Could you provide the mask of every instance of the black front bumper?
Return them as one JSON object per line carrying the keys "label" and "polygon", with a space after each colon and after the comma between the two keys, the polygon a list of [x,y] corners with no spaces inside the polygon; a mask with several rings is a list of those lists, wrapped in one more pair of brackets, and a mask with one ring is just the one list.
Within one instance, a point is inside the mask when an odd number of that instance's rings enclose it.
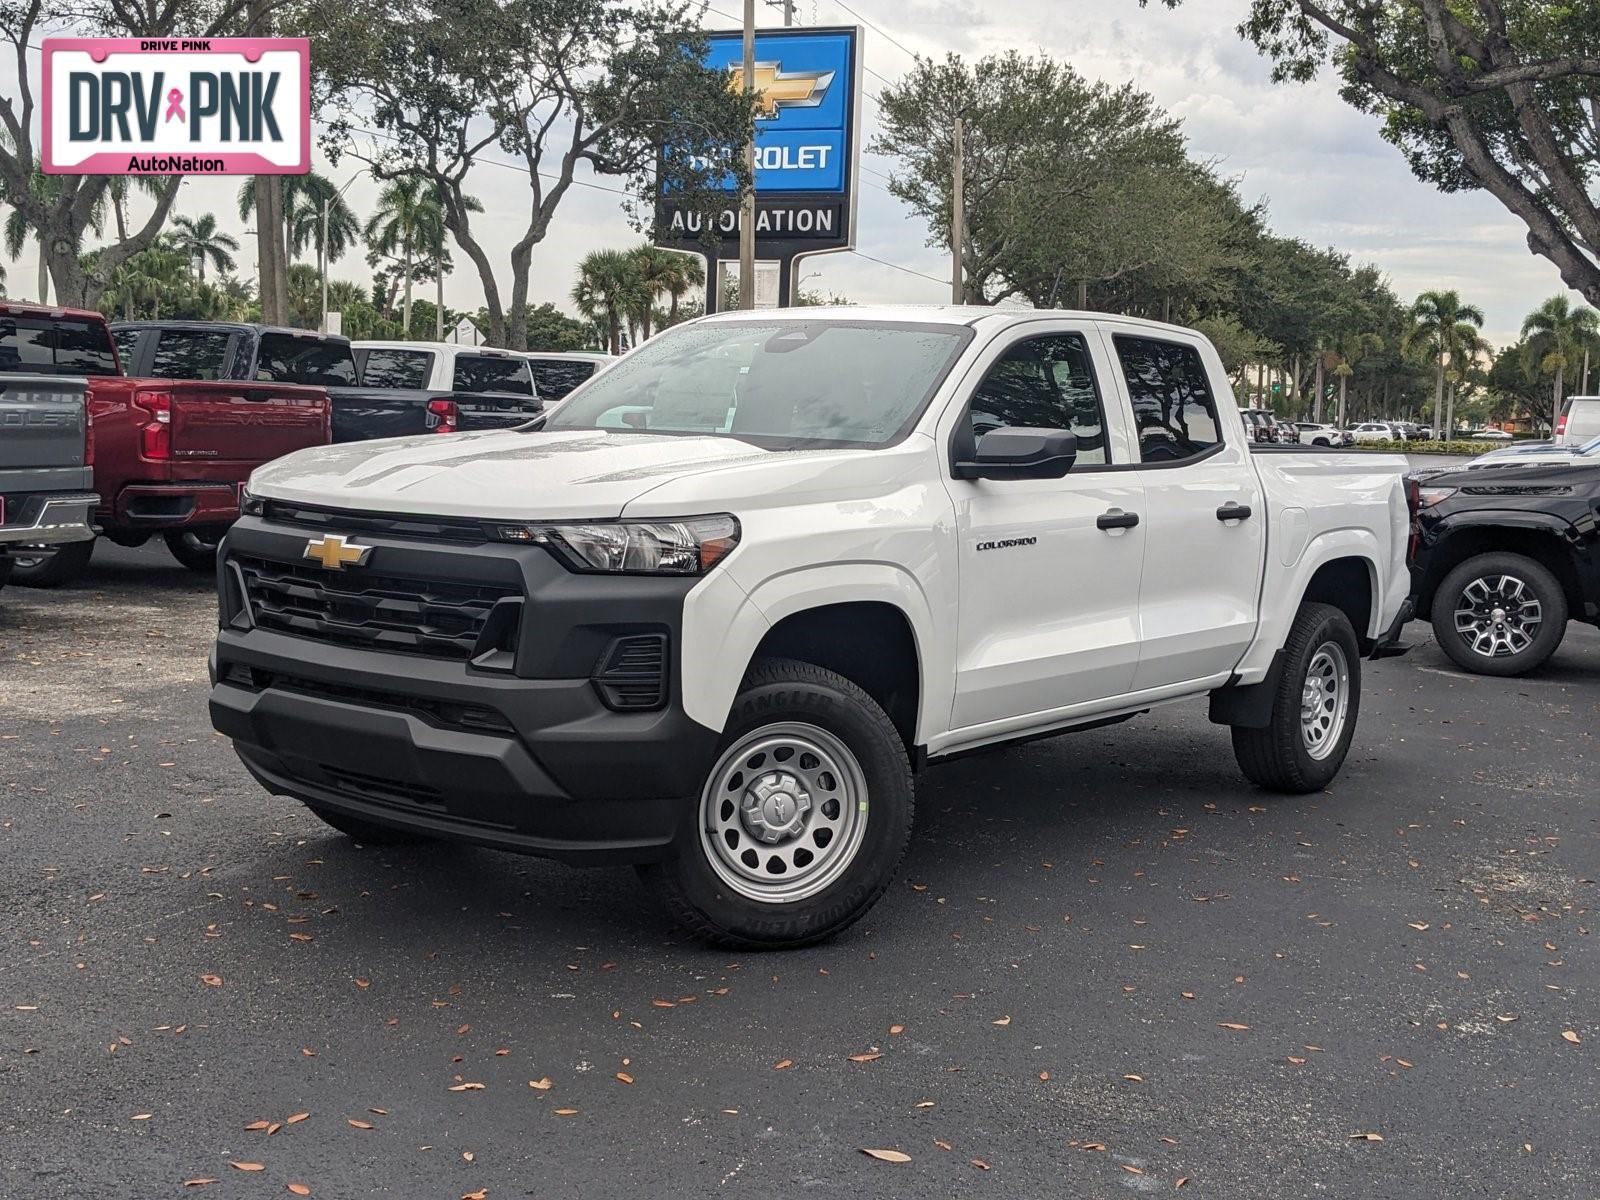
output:
{"label": "black front bumper", "polygon": [[[272,792],[397,828],[579,862],[642,862],[661,857],[695,804],[719,736],[684,713],[677,683],[682,601],[694,581],[578,575],[567,571],[539,547],[422,545],[361,532],[359,542],[373,545],[372,568],[388,577],[413,574],[449,579],[492,577],[523,590],[522,625],[509,669],[483,669],[470,662],[346,645],[254,625],[231,582],[229,561],[236,554],[287,562],[303,552],[308,533],[247,518],[230,531],[221,556],[223,619],[214,657],[210,709],[214,727],[232,739],[245,767]],[[666,703],[650,711],[612,711],[596,679],[616,638],[645,632],[667,637]]]}

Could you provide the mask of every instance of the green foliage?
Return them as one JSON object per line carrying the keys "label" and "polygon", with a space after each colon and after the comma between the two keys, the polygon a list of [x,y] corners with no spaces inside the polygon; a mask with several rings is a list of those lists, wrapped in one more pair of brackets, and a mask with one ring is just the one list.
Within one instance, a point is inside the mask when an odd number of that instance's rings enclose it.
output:
{"label": "green foliage", "polygon": [[[1483,188],[1527,226],[1531,250],[1555,263],[1566,283],[1600,304],[1600,267],[1592,253],[1600,243],[1600,209],[1595,182],[1600,175],[1600,143],[1595,116],[1600,87],[1600,4],[1535,0],[1247,0],[1239,32],[1272,60],[1275,80],[1306,82],[1327,66],[1340,74],[1346,101],[1381,118],[1383,136],[1403,152],[1416,175],[1447,191]],[[1169,8],[1183,0],[1161,0]]]}
{"label": "green foliage", "polygon": [[590,325],[567,316],[553,304],[546,302],[530,310],[528,316],[527,349],[547,351],[572,351],[592,348],[596,342]]}

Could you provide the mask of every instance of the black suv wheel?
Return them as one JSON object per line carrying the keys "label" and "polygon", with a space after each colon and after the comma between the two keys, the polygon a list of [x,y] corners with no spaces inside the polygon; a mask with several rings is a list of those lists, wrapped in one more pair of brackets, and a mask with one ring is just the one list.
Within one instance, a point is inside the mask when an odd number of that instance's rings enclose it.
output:
{"label": "black suv wheel", "polygon": [[1569,613],[1565,590],[1547,567],[1533,559],[1512,552],[1493,552],[1472,557],[1455,567],[1440,584],[1431,602],[1431,622],[1439,645],[1456,664],[1469,672],[1497,676],[1518,676],[1534,669],[1547,661],[1563,640]]}

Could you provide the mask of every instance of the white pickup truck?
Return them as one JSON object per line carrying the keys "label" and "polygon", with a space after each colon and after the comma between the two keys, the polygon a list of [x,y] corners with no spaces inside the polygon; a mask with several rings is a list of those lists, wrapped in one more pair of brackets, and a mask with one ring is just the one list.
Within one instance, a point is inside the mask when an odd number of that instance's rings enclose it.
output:
{"label": "white pickup truck", "polygon": [[1361,658],[1394,650],[1406,610],[1409,513],[1401,458],[1250,445],[1216,352],[1203,336],[1182,328],[1096,314],[959,308],[855,307],[717,315],[660,334],[523,429],[306,449],[257,470],[222,553],[211,715],[258,781],[362,841],[444,836],[577,862],[634,862],[682,924],[721,944],[782,947],[825,938],[855,921],[889,886],[912,830],[913,777],[930,764],[982,747],[1110,723],[1173,701],[1209,697],[1211,720],[1228,725],[1244,775],[1269,790],[1319,790],[1340,770],[1357,723]]}

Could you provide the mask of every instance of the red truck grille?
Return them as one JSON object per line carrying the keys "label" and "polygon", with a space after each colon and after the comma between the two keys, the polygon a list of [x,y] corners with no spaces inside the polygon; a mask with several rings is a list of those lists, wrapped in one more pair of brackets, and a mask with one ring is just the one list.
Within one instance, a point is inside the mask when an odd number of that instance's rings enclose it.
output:
{"label": "red truck grille", "polygon": [[395,577],[354,570],[337,574],[318,568],[237,556],[252,616],[258,627],[342,645],[463,661],[473,656],[492,610],[499,601],[520,596],[514,587]]}

